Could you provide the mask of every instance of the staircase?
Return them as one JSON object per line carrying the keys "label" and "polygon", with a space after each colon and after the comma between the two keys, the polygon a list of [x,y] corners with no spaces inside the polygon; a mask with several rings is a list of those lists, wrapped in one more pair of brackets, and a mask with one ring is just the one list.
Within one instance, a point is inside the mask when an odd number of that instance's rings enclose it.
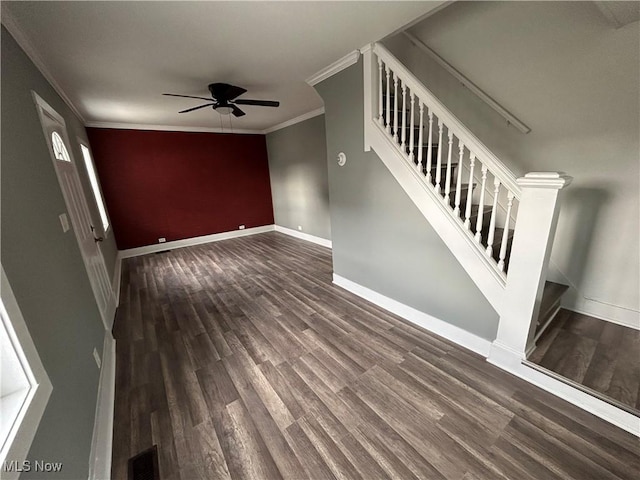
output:
{"label": "staircase", "polygon": [[[467,221],[475,239],[479,231],[480,239],[486,239],[485,249],[488,253],[487,243],[491,244],[491,256],[501,270],[506,273],[514,232],[513,228],[496,227],[490,220],[494,209],[485,202],[481,209],[478,194],[474,200],[473,193],[478,191],[478,183],[482,178],[476,178],[471,170],[472,165],[467,166],[463,163],[464,145],[458,144],[458,155],[452,154],[453,135],[444,126],[443,131],[449,143],[440,150],[440,143],[443,139],[433,131],[433,118],[429,119],[429,131],[424,124],[424,110],[421,114],[420,122],[417,126],[411,110],[399,111],[400,118],[396,118],[392,107],[387,110],[386,93],[383,93],[381,116],[378,120],[388,127],[387,133],[391,134],[396,142],[401,139],[400,147],[404,153],[431,186],[444,192],[443,199],[448,204],[452,211],[463,223]],[[383,92],[388,84],[391,91],[389,105],[394,107],[396,97],[387,80],[383,78]],[[495,192],[485,192],[493,197]],[[511,218],[509,222],[513,225],[515,219]],[[441,158],[446,154],[446,162]]]}
{"label": "staircase", "polygon": [[[492,345],[513,359],[521,360],[533,345],[539,318],[543,327],[548,323],[548,315],[555,313],[561,289],[549,284],[545,289],[545,276],[559,209],[559,191],[572,180],[559,172],[534,172],[518,178],[423,85],[414,75],[380,44],[375,44],[364,50],[365,132],[365,150],[373,149],[445,243],[500,316],[498,337]],[[550,302],[542,299],[545,291],[554,298]]]}

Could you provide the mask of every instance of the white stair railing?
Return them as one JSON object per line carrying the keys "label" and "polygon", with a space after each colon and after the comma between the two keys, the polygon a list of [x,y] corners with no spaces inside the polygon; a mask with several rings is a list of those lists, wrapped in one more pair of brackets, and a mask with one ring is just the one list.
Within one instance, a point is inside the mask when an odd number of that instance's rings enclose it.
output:
{"label": "white stair railing", "polygon": [[409,71],[389,52],[381,44],[374,44],[372,49],[376,78],[371,84],[377,91],[370,96],[377,104],[371,106],[374,121],[403,156],[421,175],[422,180],[427,184],[446,206],[464,233],[474,240],[477,248],[505,285],[508,266],[509,251],[522,191],[514,175]]}
{"label": "white stair railing", "polygon": [[364,131],[365,149],[373,148],[404,190],[440,236],[500,316],[497,335],[488,358],[493,363],[510,368],[520,362],[532,345],[534,329],[538,313],[559,212],[561,190],[571,182],[571,178],[560,172],[532,172],[519,179],[485,146],[405,67],[379,43],[363,49],[364,81]]}

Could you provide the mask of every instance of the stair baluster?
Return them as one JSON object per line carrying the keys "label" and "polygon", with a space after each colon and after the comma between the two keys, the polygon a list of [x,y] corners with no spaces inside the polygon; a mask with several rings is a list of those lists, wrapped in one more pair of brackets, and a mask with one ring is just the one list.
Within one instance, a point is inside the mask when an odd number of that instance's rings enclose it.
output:
{"label": "stair baluster", "polygon": [[460,215],[461,188],[462,182],[462,170],[464,151],[464,144],[458,139],[459,147],[459,160],[457,168],[457,173],[456,190],[454,204],[454,215],[458,218]]}
{"label": "stair baluster", "polygon": [[427,155],[427,165],[426,169],[427,173],[427,181],[431,186],[432,180],[431,172],[432,160],[432,144],[433,122],[433,112],[428,108],[429,128],[428,140]]}
{"label": "stair baluster", "polygon": [[415,119],[414,121],[415,114],[414,110],[415,106],[415,96],[412,90],[410,93],[410,124],[409,147],[409,159],[412,163],[414,160],[414,125]]}
{"label": "stair baluster", "polygon": [[[413,162],[421,176],[421,181],[431,186],[430,195],[438,195],[440,201],[449,207],[448,213],[459,220],[458,225],[464,229],[466,235],[474,238],[476,247],[483,252],[482,258],[501,276],[501,280],[505,282],[513,231],[507,232],[502,266],[498,269],[499,255],[498,250],[502,250],[503,244],[500,239],[505,233],[497,227],[502,227],[502,214],[507,208],[508,195],[500,195],[504,188],[511,194],[512,212],[519,211],[521,190],[515,178],[493,154],[483,145],[420,82],[381,45],[375,44],[371,51],[367,66],[369,74],[365,85],[370,84],[369,113],[373,112],[369,122],[394,145],[388,144],[407,161]],[[486,197],[492,193],[487,190],[487,177],[490,173],[489,181],[499,180],[492,202]],[[465,164],[465,148],[469,153],[469,163]],[[475,187],[481,187],[480,193],[474,194]],[[507,219],[513,227],[515,219]],[[480,176],[479,167],[482,172],[482,181]]]}
{"label": "stair baluster", "polygon": [[466,204],[465,217],[464,225],[465,229],[470,230],[470,220],[472,208],[472,199],[474,179],[475,155],[473,152],[470,152],[470,159],[469,182],[469,191],[467,195],[467,200]]}
{"label": "stair baluster", "polygon": [[485,194],[487,173],[488,169],[484,163],[481,168],[482,176],[482,181],[480,194],[480,198],[478,207],[478,211],[476,224],[475,239],[478,243],[481,243],[482,237],[482,233],[484,206]]}
{"label": "stair baluster", "polygon": [[438,118],[439,135],[436,170],[435,189],[436,193],[440,193],[441,189],[440,185],[441,181],[442,153],[442,147],[441,149],[442,144],[444,124],[440,118]]}
{"label": "stair baluster", "polygon": [[402,119],[401,146],[401,150],[405,153],[406,137],[406,85],[403,81],[402,86]]}
{"label": "stair baluster", "polygon": [[486,252],[489,257],[492,257],[493,253],[493,246],[495,233],[498,199],[499,194],[501,181],[496,177],[494,180],[494,190],[493,195],[494,195],[492,208],[488,235],[487,242]]}
{"label": "stair baluster", "polygon": [[383,115],[384,109],[383,102],[384,104],[383,95],[383,65],[382,60],[378,57],[378,78],[379,82],[378,88],[379,98],[379,108],[378,123],[382,126],[384,126],[384,122]]}
{"label": "stair baluster", "polygon": [[450,194],[452,166],[452,161],[453,139],[453,133],[450,129],[448,132],[448,147],[447,166],[445,180],[445,189],[444,200],[446,204],[450,204]]}
{"label": "stair baluster", "polygon": [[500,272],[504,271],[505,267],[505,261],[507,249],[507,245],[509,236],[509,231],[511,216],[511,211],[513,203],[514,198],[514,194],[509,190],[507,196],[508,199],[506,217],[501,243],[499,255],[498,268]]}
{"label": "stair baluster", "polygon": [[422,172],[423,162],[423,129],[424,125],[423,124],[424,105],[418,98],[419,104],[419,123],[418,146],[418,165],[417,163],[418,172]]}
{"label": "stair baluster", "polygon": [[390,113],[391,109],[390,102],[390,70],[388,65],[385,65],[386,75],[386,108],[385,119],[386,125],[385,129],[387,133],[391,134],[390,119]]}
{"label": "stair baluster", "polygon": [[399,80],[396,72],[393,72],[394,86],[394,110],[393,133],[393,138],[396,144],[398,142],[398,82]]}

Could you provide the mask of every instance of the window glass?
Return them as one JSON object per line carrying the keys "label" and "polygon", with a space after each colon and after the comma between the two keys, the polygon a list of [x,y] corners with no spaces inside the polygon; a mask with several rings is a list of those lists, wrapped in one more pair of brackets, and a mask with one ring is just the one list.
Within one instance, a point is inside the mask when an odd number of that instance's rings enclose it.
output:
{"label": "window glass", "polygon": [[81,148],[92,190],[99,212],[104,232],[106,232],[109,226],[109,222],[104,202],[98,181],[90,151],[86,146],[81,144]]}
{"label": "window glass", "polygon": [[61,137],[57,132],[52,132],[52,144],[54,155],[57,160],[70,162],[71,160],[67,150]]}

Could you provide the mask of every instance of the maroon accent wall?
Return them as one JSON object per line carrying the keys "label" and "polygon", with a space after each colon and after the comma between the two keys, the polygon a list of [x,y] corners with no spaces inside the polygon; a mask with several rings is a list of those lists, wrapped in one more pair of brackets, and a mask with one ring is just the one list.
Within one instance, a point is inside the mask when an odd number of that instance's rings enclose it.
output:
{"label": "maroon accent wall", "polygon": [[87,132],[118,248],[125,249],[158,243],[158,238],[163,237],[170,241],[235,230],[244,223],[246,228],[274,224],[265,135],[224,134],[87,128]]}

